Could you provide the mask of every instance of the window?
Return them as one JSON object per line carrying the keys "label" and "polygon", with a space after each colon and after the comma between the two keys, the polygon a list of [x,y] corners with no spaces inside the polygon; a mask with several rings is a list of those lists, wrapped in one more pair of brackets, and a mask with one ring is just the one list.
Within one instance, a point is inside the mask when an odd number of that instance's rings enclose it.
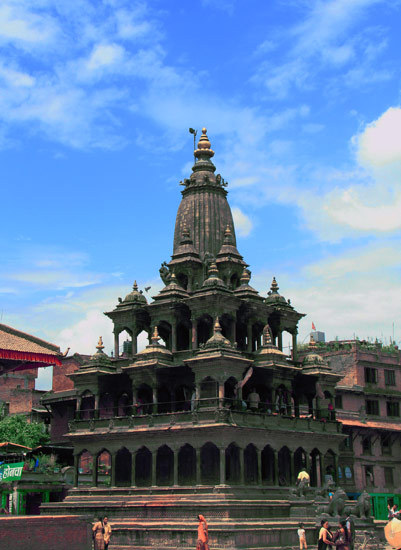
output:
{"label": "window", "polygon": [[353,479],[352,478],[352,471],[350,467],[348,466],[347,465],[344,469],[346,479],[349,480]]}
{"label": "window", "polygon": [[365,481],[367,486],[373,486],[374,484],[374,477],[373,468],[375,468],[371,465],[364,467],[365,471]]}
{"label": "window", "polygon": [[391,370],[384,370],[385,384],[387,386],[394,386],[396,385],[395,380],[395,371]]}
{"label": "window", "polygon": [[394,483],[393,468],[387,467],[383,467],[384,471],[385,485],[388,487],[392,487]]}
{"label": "window", "polygon": [[400,413],[399,402],[393,401],[387,401],[387,416],[398,417],[400,416]]}
{"label": "window", "polygon": [[381,442],[382,454],[385,455],[391,455],[391,435],[389,434],[382,434],[381,437]]}
{"label": "window", "polygon": [[377,382],[377,368],[365,367],[364,372],[365,370],[365,383],[372,384],[376,384]]}
{"label": "window", "polygon": [[338,409],[343,409],[342,396],[343,395],[336,395],[335,398],[335,408]]}
{"label": "window", "polygon": [[379,415],[379,402],[376,400],[366,400],[365,405],[366,403],[366,410],[367,414],[372,415]]}
{"label": "window", "polygon": [[366,436],[362,438],[362,450],[364,454],[371,454],[371,440],[370,436]]}

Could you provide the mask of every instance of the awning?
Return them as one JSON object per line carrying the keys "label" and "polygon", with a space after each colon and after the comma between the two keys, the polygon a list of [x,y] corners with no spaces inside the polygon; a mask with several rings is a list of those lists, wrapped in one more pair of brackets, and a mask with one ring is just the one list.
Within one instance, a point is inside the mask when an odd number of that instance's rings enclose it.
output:
{"label": "awning", "polygon": [[345,419],[338,418],[339,421],[345,426],[363,428],[376,429],[392,431],[401,431],[401,424],[384,422],[376,421],[369,421],[363,422],[359,420]]}
{"label": "awning", "polygon": [[40,363],[48,365],[57,365],[61,367],[62,363],[59,357],[55,355],[40,353],[11,350],[0,349],[0,359],[12,360],[16,360],[25,362],[29,362]]}

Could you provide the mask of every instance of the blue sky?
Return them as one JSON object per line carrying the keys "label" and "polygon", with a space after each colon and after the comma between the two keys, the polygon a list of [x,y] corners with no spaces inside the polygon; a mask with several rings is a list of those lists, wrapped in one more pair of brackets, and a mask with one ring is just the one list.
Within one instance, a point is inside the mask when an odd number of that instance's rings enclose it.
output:
{"label": "blue sky", "polygon": [[[265,294],[275,274],[283,295],[308,316],[299,328],[301,341],[308,333],[312,322],[330,338],[375,337],[390,339],[393,321],[396,340],[401,340],[400,234],[401,230],[401,32],[401,3],[396,0],[260,0],[211,2],[90,0],[2,0],[0,7],[0,182],[2,193],[0,291],[1,321],[79,352],[91,353],[100,333],[111,350],[111,324],[101,313],[115,306],[118,297],[127,294],[135,278],[141,287],[152,285],[151,295],[161,287],[157,269],[171,254],[175,215],[180,199],[179,181],[190,173],[193,141],[187,127],[207,127],[218,170],[229,183],[229,200],[235,216],[239,249],[252,268],[252,284]],[[50,374],[45,372],[40,387],[46,387]]]}

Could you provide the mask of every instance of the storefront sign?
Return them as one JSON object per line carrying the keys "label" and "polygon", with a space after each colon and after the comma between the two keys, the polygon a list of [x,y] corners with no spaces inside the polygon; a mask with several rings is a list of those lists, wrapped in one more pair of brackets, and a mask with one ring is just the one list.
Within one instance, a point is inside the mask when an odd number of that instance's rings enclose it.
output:
{"label": "storefront sign", "polygon": [[18,463],[12,463],[4,464],[0,466],[0,482],[6,482],[19,480],[21,479],[24,463],[23,461]]}

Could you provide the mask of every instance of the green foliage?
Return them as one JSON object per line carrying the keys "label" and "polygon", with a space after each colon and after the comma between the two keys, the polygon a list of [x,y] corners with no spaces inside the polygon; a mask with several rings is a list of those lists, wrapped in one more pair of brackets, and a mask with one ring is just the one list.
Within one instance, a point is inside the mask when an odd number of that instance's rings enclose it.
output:
{"label": "green foliage", "polygon": [[50,438],[43,423],[32,422],[28,422],[25,416],[21,415],[15,415],[13,416],[7,416],[0,420],[0,442],[11,442],[33,448],[48,443]]}

